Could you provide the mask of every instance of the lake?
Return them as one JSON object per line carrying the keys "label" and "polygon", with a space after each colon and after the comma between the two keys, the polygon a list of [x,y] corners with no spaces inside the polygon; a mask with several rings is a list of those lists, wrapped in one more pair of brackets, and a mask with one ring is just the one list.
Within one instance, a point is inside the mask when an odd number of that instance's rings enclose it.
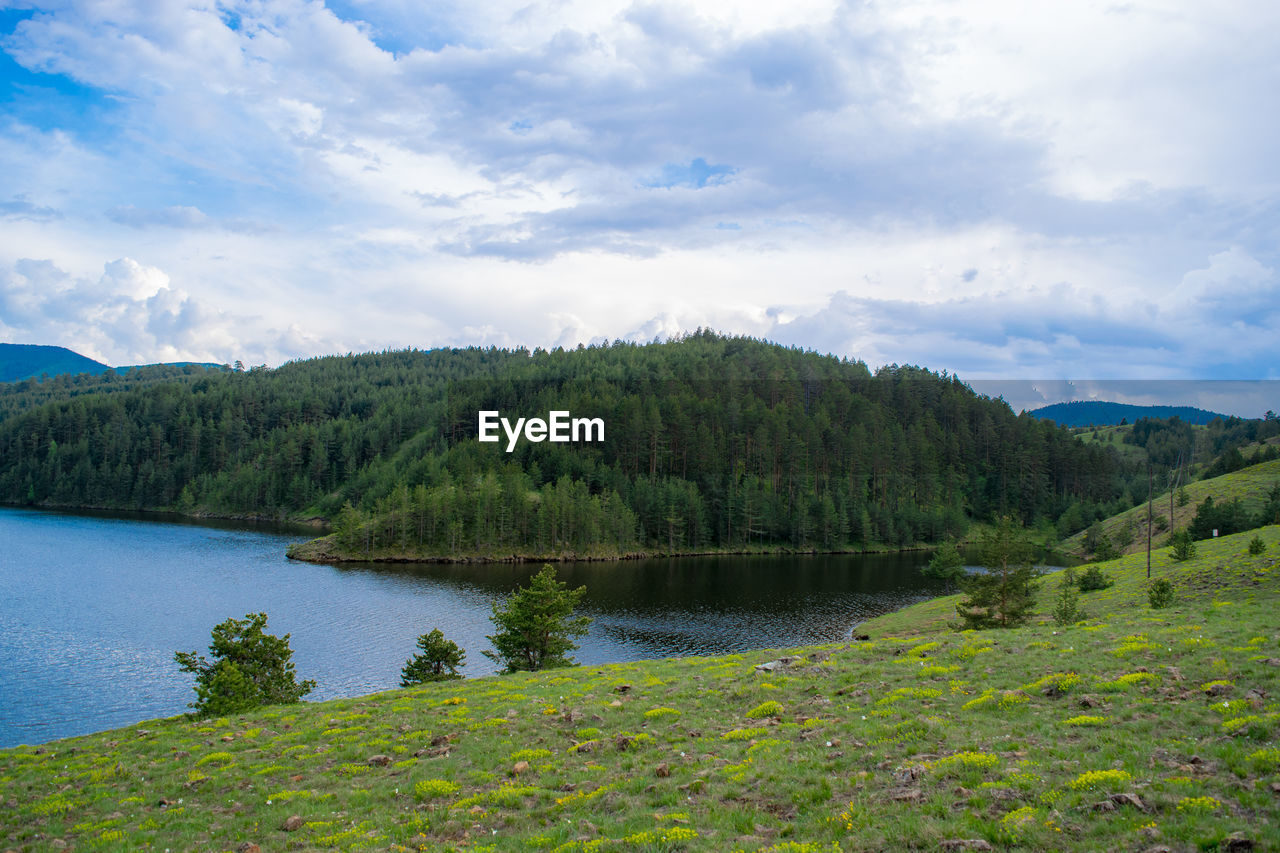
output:
{"label": "lake", "polygon": [[[488,647],[491,607],[537,572],[539,565],[383,564],[318,565],[289,561],[284,555],[286,545],[309,536],[302,532],[0,508],[0,747],[48,741],[184,712],[194,696],[191,677],[180,672],[172,656],[177,649],[207,652],[212,626],[228,618],[266,611],[271,634],[290,634],[298,676],[319,682],[308,700],[352,696],[397,687],[404,662],[415,652],[416,637],[436,626],[467,651],[466,675],[490,675],[497,667],[480,653]],[[783,647],[844,639],[863,620],[940,593],[942,587],[920,576],[927,553],[879,555],[734,556],[559,564],[559,579],[588,589],[581,611],[594,619],[574,658],[587,664]]]}

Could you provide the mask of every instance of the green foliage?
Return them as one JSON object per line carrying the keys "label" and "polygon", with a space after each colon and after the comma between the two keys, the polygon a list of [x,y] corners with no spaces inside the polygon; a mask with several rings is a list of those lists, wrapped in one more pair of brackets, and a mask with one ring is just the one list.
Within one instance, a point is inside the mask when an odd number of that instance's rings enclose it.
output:
{"label": "green foliage", "polygon": [[574,609],[586,592],[586,588],[569,589],[567,585],[556,580],[555,569],[547,563],[526,587],[519,587],[504,604],[494,603],[491,620],[497,629],[496,635],[486,636],[496,651],[483,651],[485,656],[504,666],[504,672],[531,671],[575,665],[566,653],[578,648],[571,638],[585,635],[591,619],[584,617],[571,618]]}
{"label": "green foliage", "polygon": [[1113,585],[1114,579],[1096,565],[1089,565],[1080,575],[1077,582],[1080,592],[1087,592],[1105,589]]}
{"label": "green foliage", "polygon": [[1199,506],[1187,530],[1193,539],[1208,539],[1213,537],[1215,529],[1220,537],[1250,529],[1258,525],[1257,520],[1253,518],[1238,498],[1219,503],[1214,501],[1213,496],[1208,496]]}
{"label": "green foliage", "polygon": [[985,572],[965,576],[960,582],[968,597],[956,607],[965,628],[1014,627],[1025,623],[1035,602],[1035,581],[1039,574],[1032,562],[1035,549],[1025,531],[1008,516],[1001,518],[980,544],[980,553]]}
{"label": "green foliage", "polygon": [[1152,609],[1163,609],[1172,605],[1175,600],[1175,592],[1172,582],[1166,578],[1159,578],[1152,581],[1148,586],[1148,600]]}
{"label": "green foliage", "polygon": [[1182,507],[1187,505],[1191,499],[1185,486],[1179,486],[1176,495],[1176,500],[1177,506]]}
{"label": "green foliage", "polygon": [[1075,586],[1064,577],[1059,593],[1059,597],[1053,612],[1054,622],[1061,626],[1071,625],[1085,618],[1085,613],[1078,607],[1078,594]]}
{"label": "green foliage", "polygon": [[[1051,422],[1017,417],[1000,401],[983,399],[955,377],[905,365],[870,371],[864,364],[756,341],[700,332],[660,345],[622,343],[572,350],[439,349],[318,358],[244,372],[157,368],[0,386],[0,500],[48,505],[162,509],[226,515],[318,515],[334,523],[333,551],[346,556],[571,555],[606,549],[679,551],[783,546],[823,550],[878,543],[897,545],[944,540],[1015,506],[1025,518],[1056,518],[1086,501],[1088,520],[1110,514],[1134,475],[1101,446],[1087,446]],[[475,440],[475,413],[486,408],[529,417],[564,408],[584,417],[607,414],[607,441],[598,445],[520,444],[513,452]]]}
{"label": "green foliage", "polygon": [[1121,553],[1111,541],[1109,537],[1103,534],[1096,542],[1092,552],[1094,562],[1104,562],[1112,560],[1122,556]]}
{"label": "green foliage", "polygon": [[278,637],[264,632],[268,617],[264,613],[253,613],[240,620],[231,618],[214,627],[209,648],[213,660],[209,661],[196,652],[175,652],[175,659],[182,671],[195,674],[196,701],[190,705],[200,716],[221,716],[244,711],[263,705],[296,703],[316,686],[314,680],[296,681],[288,634]]}
{"label": "green foliage", "polygon": [[402,670],[401,686],[406,687],[417,684],[431,682],[459,679],[463,677],[456,669],[464,665],[465,653],[456,643],[445,638],[442,632],[437,628],[417,638],[417,646],[421,651],[408,660]]}
{"label": "green foliage", "polygon": [[1173,559],[1180,562],[1188,560],[1196,556],[1197,548],[1196,543],[1187,529],[1181,528],[1173,533],[1170,538],[1171,552]]}
{"label": "green foliage", "polygon": [[1267,546],[1260,536],[1255,535],[1250,541],[1248,545],[1248,551],[1250,555],[1259,555],[1265,552]]}
{"label": "green foliage", "polygon": [[954,582],[965,574],[963,560],[954,542],[947,542],[939,547],[926,566],[921,571],[923,576]]}

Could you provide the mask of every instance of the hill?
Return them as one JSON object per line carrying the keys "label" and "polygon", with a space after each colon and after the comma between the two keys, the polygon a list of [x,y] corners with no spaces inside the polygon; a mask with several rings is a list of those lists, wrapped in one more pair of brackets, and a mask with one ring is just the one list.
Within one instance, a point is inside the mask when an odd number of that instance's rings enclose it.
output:
{"label": "hill", "polygon": [[[1182,504],[1166,490],[1158,495],[1153,503],[1154,547],[1166,545],[1172,532],[1189,525],[1199,505],[1209,496],[1218,504],[1225,504],[1237,499],[1248,513],[1257,513],[1267,501],[1272,490],[1280,486],[1280,460],[1272,460],[1209,479],[1190,482],[1185,485],[1186,502]],[[1147,506],[1144,502],[1139,505],[1101,521],[1101,530],[1122,553],[1146,552]],[[1087,556],[1084,543],[1086,532],[1082,531],[1063,541],[1060,547],[1066,552],[1081,557]]]}
{"label": "hill", "polygon": [[0,750],[0,843],[21,849],[247,849],[623,851],[1036,850],[1263,850],[1280,844],[1275,798],[1280,787],[1280,649],[1273,618],[1280,606],[1280,527],[1260,531],[1267,550],[1250,557],[1245,535],[1206,543],[1200,557],[1182,564],[1157,551],[1154,574],[1174,580],[1178,601],[1166,611],[1147,608],[1143,560],[1129,556],[1104,567],[1119,579],[1112,588],[1080,596],[1091,619],[1062,628],[1047,619],[1061,575],[1046,576],[1033,625],[1016,630],[955,633],[936,626],[954,612],[956,597],[918,605],[859,626],[872,640],[760,653],[573,668],[428,685],[352,699],[274,707],[216,720],[172,718],[39,746]]}
{"label": "hill", "polygon": [[[23,395],[12,397],[12,414],[0,420],[0,500],[38,505],[168,509],[195,514],[320,518],[333,523],[333,536],[304,554],[336,559],[505,559],[770,549],[833,550],[898,547],[960,535],[971,522],[1010,512],[1027,519],[1056,519],[1083,501],[1106,516],[1124,507],[1116,501],[1138,472],[1105,449],[1088,446],[1052,423],[1014,415],[1003,402],[980,397],[954,376],[902,365],[871,372],[861,363],[708,331],[663,344],[602,346],[565,351],[479,349],[390,352],[314,359],[246,373],[199,371],[121,391],[118,377],[87,381],[22,410]],[[513,419],[548,418],[555,410],[600,423],[603,436],[564,443],[526,438],[477,441],[482,410]]]}
{"label": "hill", "polygon": [[1049,420],[1066,427],[1109,426],[1119,425],[1123,421],[1130,424],[1141,418],[1166,419],[1176,417],[1187,423],[1195,425],[1206,425],[1217,419],[1227,420],[1230,416],[1188,406],[1143,406],[1101,401],[1073,401],[1048,405],[1028,412],[1034,417]]}
{"label": "hill", "polygon": [[61,374],[100,373],[110,370],[109,366],[59,346],[0,343],[0,382],[11,382],[46,375],[53,376]]}

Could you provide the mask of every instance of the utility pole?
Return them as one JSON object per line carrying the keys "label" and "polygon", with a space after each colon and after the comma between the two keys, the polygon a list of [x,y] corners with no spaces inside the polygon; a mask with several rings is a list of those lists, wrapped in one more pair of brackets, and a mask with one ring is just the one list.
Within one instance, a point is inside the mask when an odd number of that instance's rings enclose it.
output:
{"label": "utility pole", "polygon": [[1147,464],[1149,482],[1147,532],[1147,557],[1146,576],[1149,581],[1151,577],[1151,549],[1152,543],[1153,511],[1152,507],[1153,497],[1153,477],[1149,450]]}

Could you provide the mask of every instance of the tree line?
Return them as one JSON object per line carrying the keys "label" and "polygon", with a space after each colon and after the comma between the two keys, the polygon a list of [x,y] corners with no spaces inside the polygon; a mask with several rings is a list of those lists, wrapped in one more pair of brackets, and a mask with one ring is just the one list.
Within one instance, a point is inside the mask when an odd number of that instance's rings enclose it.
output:
{"label": "tree line", "polygon": [[[322,518],[332,523],[337,543],[353,556],[391,549],[426,554],[645,548],[674,551],[782,546],[800,549],[835,549],[944,540],[961,534],[972,521],[1009,516],[1025,523],[1087,522],[1131,506],[1146,477],[1108,449],[1084,444],[1053,423],[1013,413],[1004,402],[979,396],[955,376],[896,364],[872,372],[862,362],[702,330],[667,343],[617,343],[567,350],[447,349],[323,357],[242,372],[188,368],[155,378],[145,372],[29,383],[0,395],[0,501],[38,505],[173,510],[214,515]],[[553,409],[606,420],[606,441],[579,445],[521,442],[513,452],[475,440],[478,410],[544,417]]]}

